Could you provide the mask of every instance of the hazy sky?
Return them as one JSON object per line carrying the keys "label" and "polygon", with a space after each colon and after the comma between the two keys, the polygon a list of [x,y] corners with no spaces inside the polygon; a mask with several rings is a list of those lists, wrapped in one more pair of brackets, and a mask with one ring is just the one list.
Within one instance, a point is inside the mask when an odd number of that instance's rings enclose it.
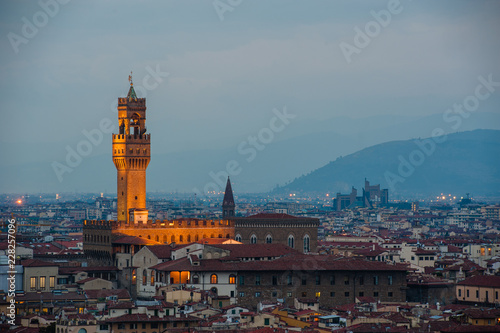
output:
{"label": "hazy sky", "polygon": [[[67,145],[74,147],[84,138],[82,131],[96,129],[102,119],[116,120],[115,100],[128,91],[128,76],[131,70],[140,96],[145,90],[147,99],[147,128],[153,135],[153,153],[160,153],[193,149],[211,149],[235,146],[250,133],[255,133],[268,124],[274,110],[285,107],[296,116],[295,125],[342,116],[360,118],[381,115],[424,115],[441,113],[474,92],[479,76],[492,75],[494,81],[500,81],[500,2],[496,1],[388,1],[257,1],[253,0],[187,1],[70,1],[43,0],[39,1],[0,1],[0,46],[1,50],[0,105],[3,120],[0,135],[0,147],[6,154],[0,163],[4,165],[32,162],[49,164],[55,160],[64,160]],[[481,111],[499,112],[500,96],[498,92],[481,104]],[[105,134],[105,143],[94,148],[92,154],[110,154],[110,134]],[[340,47],[348,44],[352,52],[347,58]],[[368,28],[369,41],[356,35]],[[377,14],[381,23],[375,23]]]}

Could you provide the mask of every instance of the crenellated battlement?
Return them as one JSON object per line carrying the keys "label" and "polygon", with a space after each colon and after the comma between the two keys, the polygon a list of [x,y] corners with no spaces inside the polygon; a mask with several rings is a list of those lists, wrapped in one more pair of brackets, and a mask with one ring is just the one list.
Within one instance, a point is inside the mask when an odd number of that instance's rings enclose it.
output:
{"label": "crenellated battlement", "polygon": [[98,229],[112,229],[113,227],[113,222],[115,222],[116,221],[98,220],[85,220],[83,224],[83,228]]}
{"label": "crenellated battlement", "polygon": [[174,220],[149,220],[145,223],[135,223],[131,222],[129,223],[120,221],[90,220],[85,220],[83,227],[85,228],[106,229],[110,228],[115,229],[120,229],[149,228],[163,228],[167,229],[186,228],[209,228],[234,227],[234,221],[230,220],[211,220],[189,219],[176,219]]}
{"label": "crenellated battlement", "polygon": [[128,106],[133,108],[136,107],[145,107],[146,103],[146,99],[144,98],[139,98],[128,101],[130,100],[126,97],[119,97],[118,100],[118,106]]}

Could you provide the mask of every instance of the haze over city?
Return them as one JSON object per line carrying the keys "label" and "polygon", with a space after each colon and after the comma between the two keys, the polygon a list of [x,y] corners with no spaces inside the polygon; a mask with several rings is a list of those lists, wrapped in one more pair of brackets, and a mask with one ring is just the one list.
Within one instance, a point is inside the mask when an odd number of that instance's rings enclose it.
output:
{"label": "haze over city", "polygon": [[[265,192],[321,167],[329,162],[375,144],[396,140],[431,137],[434,128],[442,128],[446,133],[479,129],[500,129],[499,94],[495,90],[466,116],[459,115],[452,107],[474,93],[480,77],[500,82],[499,64],[500,42],[498,38],[500,5],[495,1],[390,2],[384,1],[319,1],[307,2],[293,1],[239,2],[234,6],[225,7],[215,2],[168,2],[69,1],[46,9],[36,2],[17,1],[1,3],[2,67],[0,104],[6,126],[0,135],[0,146],[6,157],[0,163],[2,192],[60,192],[65,191],[114,192],[114,168],[109,157],[111,145],[109,132],[91,146],[91,152],[72,167],[67,164],[68,149],[76,151],[78,144],[88,139],[83,132],[98,129],[101,121],[109,119],[116,134],[116,100],[128,92],[128,76],[131,71],[139,97],[147,97],[148,131],[154,138],[148,191],[169,191],[192,192],[215,180],[209,174],[226,170],[227,162],[236,160],[242,169],[233,179],[239,192]],[[269,126],[277,111],[293,115],[281,130],[264,133],[265,143],[253,149],[250,139]],[[445,121],[444,115],[449,108],[460,117],[460,121]],[[70,167],[71,172],[55,172],[54,161]]]}

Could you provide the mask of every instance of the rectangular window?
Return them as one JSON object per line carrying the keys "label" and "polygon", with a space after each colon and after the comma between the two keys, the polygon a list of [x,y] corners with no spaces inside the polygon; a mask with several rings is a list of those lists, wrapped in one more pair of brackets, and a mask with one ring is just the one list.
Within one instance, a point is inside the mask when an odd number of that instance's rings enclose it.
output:
{"label": "rectangular window", "polygon": [[476,298],[479,298],[479,290],[476,290],[475,295],[476,293]]}
{"label": "rectangular window", "polygon": [[130,325],[130,329],[137,329],[137,324],[135,323],[131,323]]}
{"label": "rectangular window", "polygon": [[364,276],[360,276],[359,281],[359,285],[364,285]]}
{"label": "rectangular window", "polygon": [[388,285],[393,285],[393,277],[392,276],[388,276]]}
{"label": "rectangular window", "polygon": [[466,291],[466,294],[467,298],[470,297],[469,290],[468,288]]}
{"label": "rectangular window", "polygon": [[156,329],[158,328],[158,323],[151,323],[151,327],[149,328]]}
{"label": "rectangular window", "polygon": [[255,278],[255,285],[260,285],[261,283],[260,275],[256,275]]}
{"label": "rectangular window", "polygon": [[498,291],[496,291],[495,294],[495,299],[498,299]]}
{"label": "rectangular window", "polygon": [[462,295],[462,291],[460,288],[458,291],[458,296],[461,297],[462,296],[461,293]]}
{"label": "rectangular window", "polygon": [[318,273],[318,275],[316,275],[315,282],[316,285],[320,285],[321,283],[321,277]]}
{"label": "rectangular window", "polygon": [[32,290],[36,290],[37,286],[37,278],[35,277],[31,277],[30,280],[30,289]]}
{"label": "rectangular window", "polygon": [[46,287],[46,278],[45,276],[41,276],[40,279],[40,289],[45,289]]}
{"label": "rectangular window", "polygon": [[50,276],[49,279],[49,287],[51,288],[55,288],[55,276]]}
{"label": "rectangular window", "polygon": [[303,298],[307,297],[307,292],[302,292],[302,296]]}
{"label": "rectangular window", "polygon": [[287,292],[287,297],[292,297],[292,292]]}
{"label": "rectangular window", "polygon": [[335,297],[335,292],[331,291],[333,292],[330,292],[330,297]]}
{"label": "rectangular window", "polygon": [[364,292],[359,292],[359,297],[363,297],[364,296]]}
{"label": "rectangular window", "polygon": [[307,276],[303,275],[301,280],[301,284],[303,285],[307,285]]}
{"label": "rectangular window", "polygon": [[373,295],[374,297],[378,297],[379,295],[379,293],[378,292],[374,292]]}
{"label": "rectangular window", "polygon": [[265,318],[264,321],[264,325],[269,326],[270,324],[270,319],[269,318]]}
{"label": "rectangular window", "polygon": [[335,276],[333,275],[331,276],[330,277],[330,285],[335,285]]}
{"label": "rectangular window", "polygon": [[374,285],[378,285],[379,282],[378,277],[379,276],[374,276],[373,279],[373,283]]}
{"label": "rectangular window", "polygon": [[245,284],[244,282],[245,280],[243,275],[240,275],[239,278],[239,285],[243,285]]}
{"label": "rectangular window", "polygon": [[388,292],[388,297],[393,297],[393,292]]}
{"label": "rectangular window", "polygon": [[412,261],[416,259],[415,258],[414,256],[411,256],[411,259]]}
{"label": "rectangular window", "polygon": [[272,291],[272,297],[275,298],[277,297],[277,291]]}
{"label": "rectangular window", "polygon": [[349,276],[345,276],[344,279],[344,283],[345,285],[349,285]]}
{"label": "rectangular window", "polygon": [[315,295],[316,298],[319,298],[321,294],[320,292],[316,292]]}
{"label": "rectangular window", "polygon": [[278,284],[278,280],[277,276],[272,276],[272,285],[276,285]]}
{"label": "rectangular window", "polygon": [[245,293],[243,292],[239,292],[239,297],[244,297],[245,295]]}
{"label": "rectangular window", "polygon": [[349,292],[345,292],[345,297],[349,297]]}
{"label": "rectangular window", "polygon": [[287,283],[288,285],[292,285],[293,283],[292,275],[288,275],[287,278]]}

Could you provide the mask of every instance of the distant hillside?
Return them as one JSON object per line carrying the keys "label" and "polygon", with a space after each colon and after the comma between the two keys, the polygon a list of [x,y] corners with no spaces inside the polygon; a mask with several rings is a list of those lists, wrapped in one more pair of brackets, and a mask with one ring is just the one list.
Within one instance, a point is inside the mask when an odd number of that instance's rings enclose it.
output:
{"label": "distant hillside", "polygon": [[307,175],[297,178],[287,185],[274,190],[279,193],[296,192],[348,192],[352,185],[361,190],[365,176],[373,184],[380,183],[383,188],[389,188],[389,195],[432,195],[443,193],[465,194],[467,192],[477,195],[500,195],[500,130],[476,130],[467,132],[461,132],[448,135],[442,143],[435,143],[435,150],[430,143],[424,148],[420,148],[417,142],[431,142],[432,139],[419,139],[403,141],[393,141],[369,147],[331,162]]}

